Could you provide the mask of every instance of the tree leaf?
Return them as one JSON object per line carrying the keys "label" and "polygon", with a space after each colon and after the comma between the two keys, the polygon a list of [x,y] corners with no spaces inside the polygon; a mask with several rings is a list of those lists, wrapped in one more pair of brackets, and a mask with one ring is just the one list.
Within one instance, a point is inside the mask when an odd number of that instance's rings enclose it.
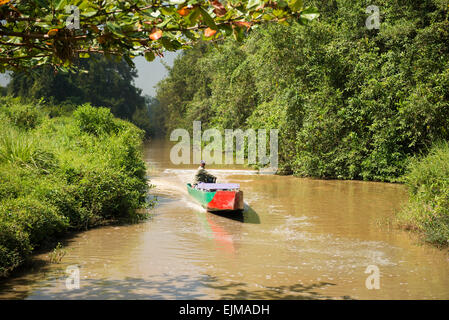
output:
{"label": "tree leaf", "polygon": [[208,27],[212,29],[217,30],[217,27],[214,21],[211,17],[203,8],[199,7],[200,12],[203,18],[203,20]]}
{"label": "tree leaf", "polygon": [[150,62],[154,60],[155,59],[155,55],[154,52],[150,51],[148,52],[146,52],[145,55],[144,54],[146,60]]}
{"label": "tree leaf", "polygon": [[204,33],[205,37],[211,37],[216,34],[217,31],[210,28],[206,28],[208,29],[205,29]]}
{"label": "tree leaf", "polygon": [[191,10],[186,7],[182,7],[181,9],[177,10],[177,13],[184,17],[188,15],[189,15],[190,11]]}
{"label": "tree leaf", "polygon": [[214,13],[219,17],[223,17],[227,12],[227,11],[223,5],[217,0],[215,0],[211,2],[211,3],[214,8]]}
{"label": "tree leaf", "polygon": [[309,7],[305,9],[301,12],[301,17],[309,21],[311,21],[319,17],[319,13],[317,8],[313,7]]}
{"label": "tree leaf", "polygon": [[134,62],[131,59],[126,53],[125,55],[124,53],[123,58],[127,63],[130,67],[134,68],[135,66]]}
{"label": "tree leaf", "polygon": [[58,32],[60,30],[56,29],[52,29],[48,31],[47,36],[51,37],[55,36]]}
{"label": "tree leaf", "polygon": [[290,0],[288,3],[288,5],[291,9],[294,12],[301,11],[299,10],[303,9],[303,0]]}
{"label": "tree leaf", "polygon": [[151,40],[157,40],[161,38],[163,33],[162,30],[158,29],[156,29],[149,35],[151,36],[149,36]]}
{"label": "tree leaf", "polygon": [[251,9],[257,7],[262,4],[262,1],[260,0],[249,0],[247,5],[246,7],[247,9]]}

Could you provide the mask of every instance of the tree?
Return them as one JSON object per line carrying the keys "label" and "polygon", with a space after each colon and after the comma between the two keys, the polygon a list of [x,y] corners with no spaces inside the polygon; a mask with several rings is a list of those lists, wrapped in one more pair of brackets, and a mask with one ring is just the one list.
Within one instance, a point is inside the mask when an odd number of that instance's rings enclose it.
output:
{"label": "tree", "polygon": [[186,51],[178,57],[167,78],[158,84],[157,97],[166,113],[166,126],[168,130],[181,127],[192,128],[192,121],[201,119],[203,129],[214,127],[220,129],[279,128],[279,163],[282,170],[302,176],[348,179],[395,181],[404,174],[409,158],[426,151],[436,141],[449,139],[449,8],[444,0],[402,1],[377,0],[383,16],[380,30],[371,30],[366,27],[366,0],[314,0],[320,3],[321,20],[305,28],[297,24],[288,27],[275,24],[266,25],[251,33],[243,42],[225,41],[215,47],[211,45]]}
{"label": "tree", "polygon": [[0,0],[0,72],[25,68],[31,68],[44,64],[49,64],[64,71],[73,66],[72,62],[80,58],[87,58],[92,52],[123,57],[131,65],[131,58],[142,55],[150,61],[165,50],[172,51],[190,47],[201,39],[214,41],[230,36],[240,41],[250,29],[256,28],[262,23],[270,21],[283,24],[288,24],[295,20],[305,23],[318,17],[317,10],[312,7],[303,8],[303,0],[230,0],[222,3],[218,0],[207,1],[203,0],[144,0],[117,1],[113,0],[31,0],[27,1],[17,0]]}
{"label": "tree", "polygon": [[142,94],[142,90],[134,86],[134,80],[137,75],[137,71],[131,67],[124,61],[115,61],[107,59],[99,54],[95,54],[89,58],[81,61],[80,67],[88,72],[68,73],[55,72],[50,66],[40,66],[32,72],[15,72],[11,74],[11,80],[6,89],[9,95],[22,97],[28,99],[43,99],[51,104],[80,104],[88,102],[95,106],[101,106],[110,108],[113,114],[123,119],[130,120],[148,133],[150,132],[149,119],[149,102]]}

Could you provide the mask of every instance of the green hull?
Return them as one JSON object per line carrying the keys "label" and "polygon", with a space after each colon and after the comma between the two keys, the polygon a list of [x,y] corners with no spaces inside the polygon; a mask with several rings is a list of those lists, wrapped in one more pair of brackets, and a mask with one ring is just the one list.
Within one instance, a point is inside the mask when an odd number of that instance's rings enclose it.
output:
{"label": "green hull", "polygon": [[216,193],[217,192],[206,192],[198,190],[192,187],[190,183],[188,184],[187,185],[188,193],[198,202],[204,207],[206,208],[210,201],[211,202],[214,197]]}
{"label": "green hull", "polygon": [[187,185],[188,193],[199,203],[205,208],[209,211],[240,211],[244,209],[243,195],[242,191],[225,190],[221,190],[209,192],[196,189],[189,183]]}

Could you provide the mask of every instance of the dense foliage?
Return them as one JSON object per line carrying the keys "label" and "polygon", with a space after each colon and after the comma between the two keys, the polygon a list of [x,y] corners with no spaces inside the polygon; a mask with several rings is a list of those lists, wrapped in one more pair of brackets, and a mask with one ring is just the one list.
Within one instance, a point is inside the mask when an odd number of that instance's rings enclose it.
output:
{"label": "dense foliage", "polygon": [[410,193],[410,198],[409,202],[398,215],[398,223],[408,229],[415,230],[422,234],[427,241],[440,245],[449,246],[449,142],[436,144],[427,156],[423,157],[418,157],[411,161],[409,171],[405,177],[405,181]]}
{"label": "dense foliage", "polygon": [[70,105],[74,106],[88,102],[94,106],[108,107],[115,116],[131,121],[144,130],[150,135],[155,124],[151,122],[149,106],[150,99],[142,95],[142,90],[136,87],[133,82],[137,76],[137,70],[131,67],[123,60],[108,59],[98,54],[88,59],[83,59],[78,62],[81,68],[87,72],[69,73],[56,72],[49,66],[44,66],[25,72],[15,72],[10,75],[10,81],[6,89],[6,94],[16,97],[21,97],[25,100],[37,100],[41,99],[49,105]]}
{"label": "dense foliage", "polygon": [[328,0],[305,2],[319,7],[321,18],[306,27],[296,24],[292,26],[268,25],[252,32],[243,43],[226,41],[216,46],[203,44],[187,51],[177,59],[167,78],[159,84],[157,96],[162,108],[166,111],[165,126],[168,132],[177,127],[192,128],[192,120],[201,120],[204,128],[280,128],[280,163],[284,172],[305,176],[327,178],[395,181],[406,172],[408,158],[424,151],[435,141],[449,139],[449,27],[447,2],[442,0],[425,0],[421,1],[401,0],[395,1],[379,0],[374,3],[380,7],[381,21],[380,30],[368,29],[365,24],[367,17],[366,8],[371,2],[360,0]]}
{"label": "dense foliage", "polygon": [[303,8],[303,0],[233,0],[220,2],[219,0],[171,0],[167,1],[155,0],[79,0],[75,1],[65,0],[0,0],[0,72],[24,68],[28,69],[43,64],[50,64],[64,71],[71,67],[71,62],[76,59],[89,57],[90,52],[122,57],[131,65],[133,56],[144,55],[147,60],[151,61],[164,50],[175,50],[188,47],[200,39],[214,40],[226,37],[243,38],[246,31],[268,21],[285,24],[298,20],[304,23],[315,18],[317,14],[315,8]]}
{"label": "dense foliage", "polygon": [[96,108],[89,105],[81,105],[71,115],[50,118],[45,108],[39,105],[24,105],[13,99],[0,97],[0,201],[0,277],[22,264],[33,250],[66,231],[84,229],[110,221],[124,220],[135,221],[143,217],[135,210],[150,205],[146,200],[148,188],[145,165],[142,160],[140,146],[143,132],[130,123],[113,117],[108,108]]}

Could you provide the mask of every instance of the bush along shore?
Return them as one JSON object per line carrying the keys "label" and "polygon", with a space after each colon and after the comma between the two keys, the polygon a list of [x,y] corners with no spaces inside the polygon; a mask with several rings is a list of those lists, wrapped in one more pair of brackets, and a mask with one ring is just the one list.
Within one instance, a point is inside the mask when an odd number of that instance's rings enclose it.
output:
{"label": "bush along shore", "polygon": [[[261,26],[241,42],[225,41],[215,46],[201,44],[177,57],[167,77],[158,84],[156,108],[162,116],[161,122],[167,134],[176,128],[191,129],[193,120],[201,120],[203,129],[279,129],[279,167],[281,172],[302,177],[390,182],[402,182],[404,178],[410,189],[410,205],[407,214],[401,213],[398,220],[408,228],[422,231],[429,242],[448,245],[449,223],[447,200],[449,195],[447,166],[442,159],[449,158],[447,147],[438,146],[439,141],[449,141],[449,8],[445,0],[403,1],[378,0],[375,4],[381,10],[380,29],[367,29],[366,0],[347,0],[325,1],[311,0],[306,3],[319,7],[320,17],[305,27],[299,24],[289,26],[275,25]],[[428,158],[423,158],[433,145],[437,145]]]}
{"label": "bush along shore", "polygon": [[111,222],[135,222],[146,217],[136,212],[140,208],[149,208],[152,204],[147,201],[149,185],[146,179],[146,168],[141,155],[141,144],[144,132],[131,123],[115,118],[107,108],[96,108],[87,104],[79,106],[72,112],[50,118],[48,111],[38,105],[25,105],[12,98],[0,98],[0,277],[5,277],[13,270],[24,263],[33,251],[40,247],[53,242],[56,238],[71,230],[81,230]]}
{"label": "bush along shore", "polygon": [[406,229],[417,231],[425,240],[438,246],[445,247],[449,246],[449,142],[442,142],[436,144],[426,156],[413,158],[410,162],[408,173],[405,175],[404,180],[409,190],[409,203],[397,214],[397,223]]}

